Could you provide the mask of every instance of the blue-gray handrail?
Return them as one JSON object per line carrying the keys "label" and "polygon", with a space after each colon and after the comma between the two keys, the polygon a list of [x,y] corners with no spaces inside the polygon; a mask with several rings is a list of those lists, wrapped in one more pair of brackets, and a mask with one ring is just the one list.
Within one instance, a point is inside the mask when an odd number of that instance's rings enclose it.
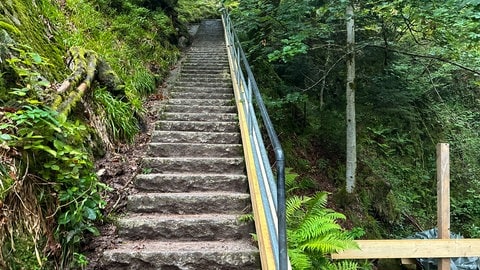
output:
{"label": "blue-gray handrail", "polygon": [[[234,29],[234,27],[226,8],[222,8],[222,18],[224,23],[227,39],[227,44],[236,59],[237,67],[235,71],[238,83],[243,83],[243,87],[246,88],[245,94],[247,104],[245,105],[247,112],[248,122],[248,126],[251,136],[258,135],[255,140],[260,141],[264,151],[266,152],[258,125],[252,100],[252,92],[255,98],[255,103],[258,108],[275,155],[276,172],[277,176],[276,186],[273,175],[269,179],[270,190],[276,190],[273,200],[275,204],[278,225],[276,234],[278,243],[278,247],[274,247],[278,253],[276,256],[276,269],[285,270],[289,268],[287,249],[286,224],[285,193],[285,157],[279,140],[270,118],[253,74],[239,40]],[[267,155],[265,153],[255,162],[268,162],[267,167],[271,169]],[[273,223],[271,227],[275,227]]]}

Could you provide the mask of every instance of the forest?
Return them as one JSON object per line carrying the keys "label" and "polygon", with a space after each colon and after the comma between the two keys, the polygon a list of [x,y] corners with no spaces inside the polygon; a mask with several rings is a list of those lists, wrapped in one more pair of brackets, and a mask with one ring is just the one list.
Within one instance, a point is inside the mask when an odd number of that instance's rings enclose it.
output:
{"label": "forest", "polygon": [[[352,239],[400,239],[436,226],[436,143],[449,143],[451,151],[451,231],[469,238],[480,238],[480,112],[478,108],[480,104],[480,0],[396,0],[392,1],[267,0],[216,1],[212,0],[7,0],[0,3],[0,269],[88,269],[88,254],[82,251],[85,241],[100,234],[97,226],[114,221],[115,213],[105,211],[108,195],[117,191],[100,180],[95,170],[95,161],[125,145],[134,147],[135,137],[144,132],[146,112],[143,104],[165,80],[170,70],[182,56],[182,50],[192,41],[187,27],[205,18],[219,18],[222,3],[230,13],[286,153],[287,175],[287,217],[289,233],[289,256],[295,269],[383,269],[371,261],[348,262],[333,264],[327,259],[329,253],[349,247]],[[333,228],[331,246],[307,248],[308,240],[301,237],[298,220],[305,220],[312,214],[326,216]],[[349,187],[346,183],[353,170],[347,161],[347,109],[348,89],[355,93],[356,162],[353,171],[355,185]],[[355,40],[348,42],[347,22],[354,19]],[[350,77],[352,60],[355,76]]]}

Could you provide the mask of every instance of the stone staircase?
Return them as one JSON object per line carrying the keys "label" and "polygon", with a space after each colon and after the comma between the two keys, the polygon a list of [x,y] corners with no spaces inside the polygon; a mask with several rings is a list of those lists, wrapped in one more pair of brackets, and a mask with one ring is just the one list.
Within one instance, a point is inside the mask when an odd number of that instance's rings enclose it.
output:
{"label": "stone staircase", "polygon": [[200,25],[193,44],[187,53],[179,78],[174,87],[170,98],[152,136],[148,152],[143,160],[143,170],[148,173],[136,175],[135,186],[138,192],[128,198],[128,214],[118,219],[117,228],[121,241],[114,249],[106,250],[103,255],[103,269],[163,269],[167,270],[214,269],[260,269],[258,250],[252,242],[250,233],[254,232],[253,223],[239,220],[243,214],[251,213],[251,208],[236,111],[227,58],[221,20],[206,20]]}

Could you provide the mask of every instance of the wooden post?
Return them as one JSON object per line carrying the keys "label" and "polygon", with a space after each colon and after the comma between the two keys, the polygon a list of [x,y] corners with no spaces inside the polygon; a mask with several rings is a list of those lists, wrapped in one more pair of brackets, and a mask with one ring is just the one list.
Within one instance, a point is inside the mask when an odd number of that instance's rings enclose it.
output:
{"label": "wooden post", "polygon": [[[438,237],[440,239],[450,239],[450,174],[449,149],[449,145],[445,143],[438,143],[437,146],[437,158],[436,162],[437,170],[437,215]],[[439,258],[438,270],[450,270],[450,258]]]}

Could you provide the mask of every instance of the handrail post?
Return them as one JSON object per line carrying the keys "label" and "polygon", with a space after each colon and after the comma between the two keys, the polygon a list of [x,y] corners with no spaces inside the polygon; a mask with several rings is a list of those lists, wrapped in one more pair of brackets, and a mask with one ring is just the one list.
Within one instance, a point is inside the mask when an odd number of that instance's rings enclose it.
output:
{"label": "handrail post", "polygon": [[286,215],[285,180],[285,163],[282,149],[277,149],[276,153],[277,161],[277,203],[278,207],[277,211],[278,221],[279,261],[279,270],[287,270],[288,266],[288,259],[286,227]]}

